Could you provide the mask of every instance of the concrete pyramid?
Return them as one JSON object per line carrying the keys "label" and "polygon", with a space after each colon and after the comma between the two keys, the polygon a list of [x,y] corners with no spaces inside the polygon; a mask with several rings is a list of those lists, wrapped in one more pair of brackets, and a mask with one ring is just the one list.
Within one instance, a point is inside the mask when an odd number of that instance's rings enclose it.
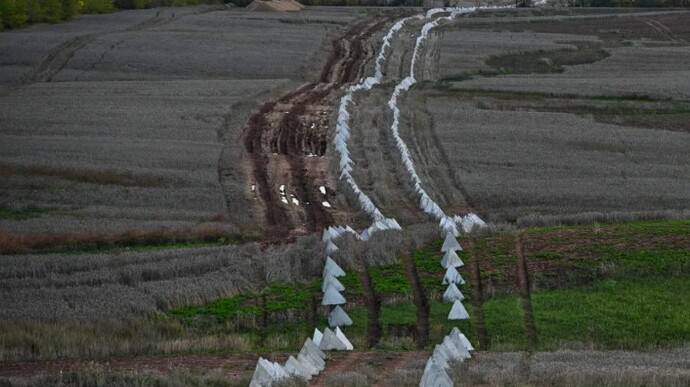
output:
{"label": "concrete pyramid", "polygon": [[305,355],[300,353],[297,357],[298,362],[301,364],[303,368],[309,372],[311,376],[314,376],[319,374],[320,370],[319,371],[313,363],[312,360]]}
{"label": "concrete pyramid", "polygon": [[334,286],[331,284],[327,286],[327,287],[322,300],[322,305],[338,305],[346,303],[346,300]]}
{"label": "concrete pyramid", "polygon": [[478,216],[474,213],[470,213],[461,218],[460,222],[464,231],[468,233],[472,232],[476,229],[481,229],[487,227],[486,223]]}
{"label": "concrete pyramid", "polygon": [[313,376],[322,371],[325,367],[325,360],[321,359],[316,356],[307,353],[308,351],[303,348],[300,352],[297,357],[303,364],[306,369],[309,369]]}
{"label": "concrete pyramid", "polygon": [[471,352],[475,350],[468,338],[463,334],[461,332],[459,336],[460,342],[468,351],[469,352]]}
{"label": "concrete pyramid", "polygon": [[334,253],[340,249],[330,240],[329,240],[326,245],[326,251],[327,255],[330,255]]}
{"label": "concrete pyramid", "polygon": [[336,290],[341,291],[345,290],[345,288],[339,280],[331,274],[327,272],[325,276],[324,277],[322,284],[322,292],[325,292],[329,284],[334,285],[332,286],[336,288]]}
{"label": "concrete pyramid", "polygon": [[347,350],[346,344],[339,339],[336,335],[330,328],[326,328],[323,333],[323,337],[319,346],[320,349],[325,351],[340,350]]}
{"label": "concrete pyramid", "polygon": [[331,227],[327,227],[329,228],[324,229],[322,236],[322,240],[323,242],[327,242],[336,237],[337,237],[337,232]]}
{"label": "concrete pyramid", "polygon": [[353,346],[349,340],[345,335],[340,328],[341,327],[336,327],[336,328],[335,332],[338,339],[345,344],[346,350],[351,351],[354,349]]}
{"label": "concrete pyramid", "polygon": [[454,235],[451,233],[447,233],[444,242],[442,246],[441,251],[445,253],[449,251],[461,251],[463,250],[461,246],[458,242]]}
{"label": "concrete pyramid", "polygon": [[474,348],[470,342],[464,334],[456,327],[454,327],[451,331],[450,335],[449,335],[454,341],[458,342],[464,346],[468,351],[474,351]]}
{"label": "concrete pyramid", "polygon": [[284,369],[288,374],[301,377],[307,380],[311,379],[312,375],[294,356],[290,356],[286,362]]}
{"label": "concrete pyramid", "polygon": [[443,295],[443,301],[446,302],[451,303],[455,301],[460,301],[464,300],[464,296],[460,291],[455,284],[451,282],[447,289],[446,290]]}
{"label": "concrete pyramid", "polygon": [[453,354],[453,359],[457,361],[462,361],[471,358],[471,355],[467,348],[459,342],[457,342],[449,335],[443,339],[443,345]]}
{"label": "concrete pyramid", "polygon": [[460,274],[454,267],[451,266],[447,268],[447,269],[443,279],[442,284],[446,285],[451,284],[459,284],[461,285],[465,283],[465,282],[461,275]]}
{"label": "concrete pyramid", "polygon": [[318,345],[312,340],[308,338],[307,338],[304,343],[302,348],[306,348],[307,351],[312,354],[321,359],[325,360],[326,358],[326,354],[318,348]]}
{"label": "concrete pyramid", "polygon": [[325,363],[324,359],[319,355],[323,354],[325,358],[325,354],[316,346],[314,342],[309,339],[304,344],[298,355],[298,359],[299,359],[315,370],[315,374],[319,372],[325,368]]}
{"label": "concrete pyramid", "polygon": [[315,328],[314,330],[313,337],[312,339],[314,344],[318,347],[323,335],[322,332],[319,331],[318,328]]}
{"label": "concrete pyramid", "polygon": [[453,383],[444,368],[443,368],[436,364],[432,357],[428,361],[426,366],[421,380],[419,386],[422,387],[452,387]]}
{"label": "concrete pyramid", "polygon": [[433,351],[431,356],[435,363],[440,367],[445,369],[449,369],[449,361],[451,360],[448,356],[447,352],[439,345],[436,345]]}
{"label": "concrete pyramid", "polygon": [[[455,361],[465,359],[461,354],[460,350],[455,344],[450,337],[446,336],[440,345],[444,348],[446,352],[449,356],[451,360]],[[463,352],[467,352],[466,350]]]}
{"label": "concrete pyramid", "polygon": [[288,372],[283,368],[283,366],[276,362],[271,363],[273,370],[274,379],[278,380],[280,379],[287,378],[290,376]]}
{"label": "concrete pyramid", "polygon": [[458,301],[455,301],[449,313],[448,318],[450,320],[462,320],[469,319],[469,316],[464,306],[463,306],[462,302]]}
{"label": "concrete pyramid", "polygon": [[342,326],[348,326],[353,324],[352,320],[347,314],[340,306],[336,306],[330,313],[328,318],[329,326],[333,327]]}
{"label": "concrete pyramid", "polygon": [[446,252],[443,257],[441,261],[441,265],[445,268],[454,267],[461,267],[465,265],[462,261],[454,251],[450,250],[450,251]]}
{"label": "concrete pyramid", "polygon": [[271,363],[262,358],[259,358],[252,378],[250,383],[250,387],[259,387],[270,386],[270,385],[274,379],[274,373],[273,368]]}
{"label": "concrete pyramid", "polygon": [[459,360],[462,360],[469,359],[472,357],[470,352],[467,348],[463,343],[456,339],[454,340],[450,335],[445,338],[448,340],[448,345],[451,345],[455,347],[459,355]]}
{"label": "concrete pyramid", "polygon": [[345,276],[346,273],[343,270],[330,256],[327,256],[326,261],[324,268],[324,277],[326,277],[328,273],[334,277],[340,277]]}

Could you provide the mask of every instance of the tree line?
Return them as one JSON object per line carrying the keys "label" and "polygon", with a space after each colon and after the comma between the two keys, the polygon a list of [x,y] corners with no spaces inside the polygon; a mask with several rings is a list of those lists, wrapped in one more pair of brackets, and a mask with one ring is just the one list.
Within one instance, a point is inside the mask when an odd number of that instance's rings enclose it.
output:
{"label": "tree line", "polygon": [[0,30],[21,28],[26,25],[34,23],[56,23],[70,19],[77,15],[85,13],[105,13],[112,12],[118,9],[139,9],[162,6],[179,6],[194,5],[211,2],[221,2],[217,0],[90,0],[0,0]]}

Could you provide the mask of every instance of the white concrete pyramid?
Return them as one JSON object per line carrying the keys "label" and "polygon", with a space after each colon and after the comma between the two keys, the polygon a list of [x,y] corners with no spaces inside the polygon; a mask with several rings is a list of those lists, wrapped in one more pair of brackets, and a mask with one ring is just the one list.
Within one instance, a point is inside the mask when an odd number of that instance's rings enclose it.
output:
{"label": "white concrete pyramid", "polygon": [[319,374],[320,370],[316,368],[316,367],[312,361],[309,357],[301,353],[297,355],[297,359],[299,362],[303,367],[303,368],[309,372],[311,376],[314,376]]}
{"label": "white concrete pyramid", "polygon": [[422,378],[419,385],[421,387],[453,387],[453,383],[444,368],[438,365],[434,360],[432,356],[427,362]]}
{"label": "white concrete pyramid", "polygon": [[353,324],[352,320],[342,308],[338,305],[331,311],[328,318],[329,326],[331,327],[344,326],[348,326]]}
{"label": "white concrete pyramid", "polygon": [[325,277],[330,274],[331,276],[336,277],[340,277],[345,276],[346,272],[345,274],[344,270],[329,256],[326,257],[326,262],[324,268],[324,277]]}
{"label": "white concrete pyramid", "polygon": [[323,335],[322,332],[319,331],[317,327],[316,329],[315,327],[312,340],[314,344],[318,347],[318,345],[319,345]]}
{"label": "white concrete pyramid", "polygon": [[443,257],[441,261],[441,265],[445,268],[452,267],[461,267],[465,265],[462,261],[454,251],[450,250],[450,251],[446,252]]}
{"label": "white concrete pyramid", "polygon": [[345,304],[346,300],[334,286],[331,283],[326,289],[322,301],[322,305],[336,305]]}
{"label": "white concrete pyramid", "polygon": [[330,328],[326,328],[323,333],[323,337],[319,346],[320,349],[324,351],[341,350],[347,350],[346,344],[337,337],[335,332],[333,332]]}
{"label": "white concrete pyramid", "polygon": [[315,370],[315,374],[319,372],[325,368],[325,363],[324,358],[320,357],[318,353],[324,353],[318,348],[317,348],[313,342],[305,342],[304,346],[303,346],[298,355],[298,359],[299,359],[309,366]]}
{"label": "white concrete pyramid", "polygon": [[451,284],[457,284],[462,285],[466,283],[460,274],[454,267],[451,266],[447,268],[447,269],[443,279],[442,284],[446,285]]}
{"label": "white concrete pyramid", "polygon": [[442,246],[441,251],[445,253],[449,251],[461,251],[463,250],[461,246],[458,242],[454,235],[451,233],[447,233],[444,242]]}
{"label": "white concrete pyramid", "polygon": [[331,255],[340,249],[330,240],[329,240],[326,245],[326,251],[327,255]]}
{"label": "white concrete pyramid", "polygon": [[458,342],[464,346],[468,351],[474,351],[474,348],[471,343],[463,333],[456,327],[454,327],[451,331],[450,335],[449,335],[454,341]]}
{"label": "white concrete pyramid", "polygon": [[318,348],[318,344],[317,344],[312,340],[308,338],[304,342],[303,346],[309,353],[314,355],[319,358],[325,360],[326,358],[326,354]]}
{"label": "white concrete pyramid", "polygon": [[324,229],[322,236],[322,240],[323,242],[327,242],[336,237],[337,237],[337,232],[331,227],[327,227],[329,228]]}
{"label": "white concrete pyramid", "polygon": [[463,361],[467,359],[471,358],[471,355],[467,348],[460,342],[457,342],[449,335],[443,339],[443,345],[453,354],[454,360],[459,361]]}
{"label": "white concrete pyramid", "polygon": [[[457,348],[455,344],[450,338],[451,337],[446,336],[440,345],[444,348],[449,355],[451,360],[455,361],[459,360],[463,360],[464,358],[461,354],[460,349]],[[466,350],[463,352],[467,352]]]}
{"label": "white concrete pyramid", "polygon": [[463,334],[461,332],[459,335],[460,343],[469,351],[467,352],[471,352],[475,350],[468,338]]}
{"label": "white concrete pyramid", "polygon": [[442,368],[447,369],[449,368],[449,361],[451,360],[448,356],[447,352],[443,350],[443,349],[440,345],[436,345],[433,351],[431,356],[436,364]]}
{"label": "white concrete pyramid", "polygon": [[341,291],[345,290],[345,288],[339,280],[331,274],[330,273],[326,273],[323,280],[322,285],[322,292],[325,292],[329,284],[334,285],[332,286],[336,288],[336,290]]}
{"label": "white concrete pyramid", "polygon": [[283,366],[276,362],[272,362],[271,364],[273,368],[273,373],[275,381],[276,380],[287,378],[290,376],[288,372],[283,368]]}
{"label": "white concrete pyramid", "polygon": [[344,343],[347,351],[351,351],[354,349],[353,346],[349,340],[345,335],[340,328],[341,327],[336,327],[335,334],[336,332],[336,337],[342,342]]}
{"label": "white concrete pyramid", "polygon": [[252,378],[250,383],[250,387],[261,387],[270,386],[270,385],[274,379],[274,375],[273,368],[271,363],[262,358],[259,358]]}
{"label": "white concrete pyramid", "polygon": [[[468,233],[474,231],[475,229],[479,229],[487,227],[486,223],[478,216],[474,213],[470,213],[459,219],[461,224],[464,231]],[[456,216],[456,218],[456,223],[458,220]]]}
{"label": "white concrete pyramid", "polygon": [[449,313],[448,318],[450,320],[462,320],[469,319],[469,316],[463,304],[459,301],[455,301]]}
{"label": "white concrete pyramid", "polygon": [[441,344],[437,344],[434,348],[434,350],[431,354],[431,357],[433,357],[435,362],[441,367],[446,369],[450,369],[450,362],[453,361],[453,358],[448,350]]}
{"label": "white concrete pyramid", "polygon": [[451,303],[455,301],[460,301],[464,300],[464,295],[463,295],[455,284],[456,283],[450,283],[450,284],[446,290],[443,295],[443,301],[446,302]]}
{"label": "white concrete pyramid", "polygon": [[311,379],[312,375],[307,368],[305,368],[294,356],[290,356],[286,362],[284,369],[288,374],[304,378],[304,379],[309,380]]}
{"label": "white concrete pyramid", "polygon": [[467,348],[461,341],[457,340],[457,336],[455,339],[449,335],[444,341],[448,340],[448,345],[452,345],[455,348],[459,355],[459,360],[463,360],[471,358],[471,354],[469,350]]}

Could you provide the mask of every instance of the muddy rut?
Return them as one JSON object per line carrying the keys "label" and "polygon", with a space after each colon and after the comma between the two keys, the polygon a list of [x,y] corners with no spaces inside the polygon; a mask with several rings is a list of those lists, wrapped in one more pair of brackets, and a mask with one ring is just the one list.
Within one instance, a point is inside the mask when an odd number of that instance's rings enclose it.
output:
{"label": "muddy rut", "polygon": [[249,119],[243,131],[243,144],[245,151],[243,158],[259,212],[263,213],[263,228],[268,239],[278,239],[318,231],[333,223],[338,210],[332,204],[335,194],[328,182],[328,162],[325,156],[328,145],[328,132],[329,120],[335,108],[340,87],[357,80],[367,62],[374,58],[374,50],[368,43],[368,39],[387,22],[388,18],[376,17],[355,25],[341,37],[333,42],[333,49],[320,74],[318,81],[306,84],[275,100],[265,102]]}

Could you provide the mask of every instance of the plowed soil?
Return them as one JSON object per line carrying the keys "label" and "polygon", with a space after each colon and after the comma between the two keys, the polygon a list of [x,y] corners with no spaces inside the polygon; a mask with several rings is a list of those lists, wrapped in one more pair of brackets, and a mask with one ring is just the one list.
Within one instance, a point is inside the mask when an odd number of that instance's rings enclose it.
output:
{"label": "plowed soil", "polygon": [[[328,130],[329,118],[334,109],[341,86],[359,79],[365,64],[373,58],[374,50],[368,43],[368,38],[387,22],[388,18],[374,17],[354,26],[341,37],[333,42],[333,50],[322,71],[318,81],[307,84],[275,100],[266,102],[250,118],[244,130],[245,161],[249,166],[255,197],[264,215],[264,229],[268,238],[278,240],[291,236],[317,231],[334,222],[334,213],[339,211],[331,207],[335,194],[328,184],[326,151],[328,142]],[[325,195],[319,187],[325,187]]]}

